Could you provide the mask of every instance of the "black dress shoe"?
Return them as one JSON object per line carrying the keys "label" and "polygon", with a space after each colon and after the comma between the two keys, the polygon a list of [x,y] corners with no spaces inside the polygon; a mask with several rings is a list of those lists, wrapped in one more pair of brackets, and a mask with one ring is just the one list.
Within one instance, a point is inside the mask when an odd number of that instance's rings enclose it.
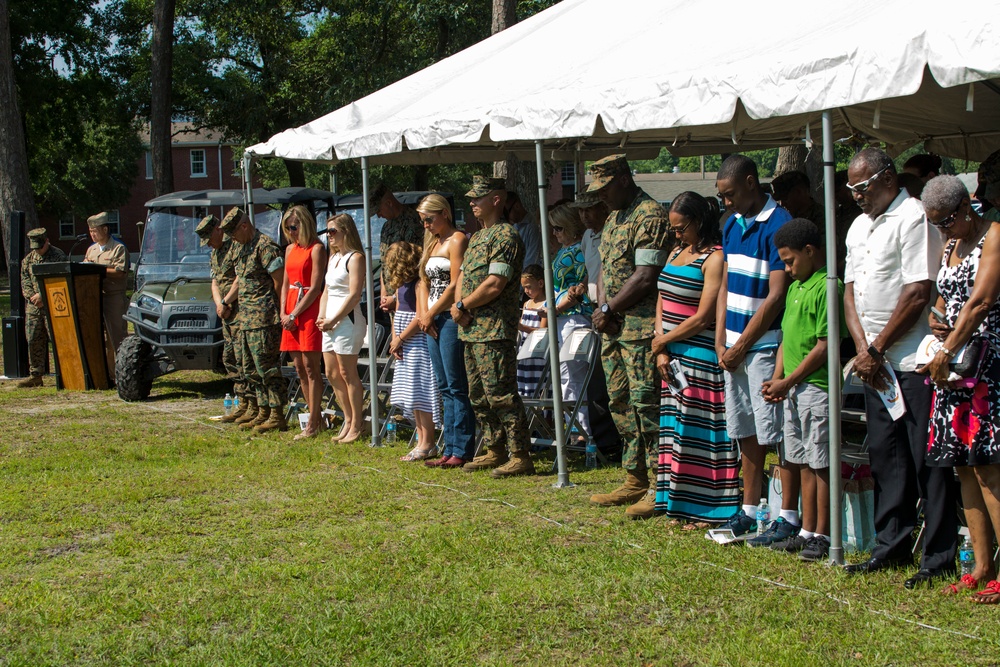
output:
{"label": "black dress shoe", "polygon": [[916,574],[909,578],[904,583],[904,588],[911,590],[919,586],[926,585],[930,586],[935,578],[954,578],[957,571],[953,568],[938,568],[936,569],[920,569]]}
{"label": "black dress shoe", "polygon": [[910,565],[912,561],[909,562],[905,559],[891,559],[880,557],[873,557],[868,560],[860,563],[848,565],[844,567],[846,574],[866,574],[891,569],[898,569]]}

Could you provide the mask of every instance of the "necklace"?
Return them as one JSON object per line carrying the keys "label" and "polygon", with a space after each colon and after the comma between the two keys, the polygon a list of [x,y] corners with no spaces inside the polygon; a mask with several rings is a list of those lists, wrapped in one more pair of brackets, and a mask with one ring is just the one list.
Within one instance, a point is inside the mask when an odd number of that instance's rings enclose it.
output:
{"label": "necklace", "polygon": [[[957,239],[955,245],[954,252],[958,258],[963,259],[969,255],[976,248],[988,229],[988,225],[982,227],[980,220],[975,226],[971,228],[971,232],[967,237]],[[967,244],[967,249],[962,248],[963,243]]]}

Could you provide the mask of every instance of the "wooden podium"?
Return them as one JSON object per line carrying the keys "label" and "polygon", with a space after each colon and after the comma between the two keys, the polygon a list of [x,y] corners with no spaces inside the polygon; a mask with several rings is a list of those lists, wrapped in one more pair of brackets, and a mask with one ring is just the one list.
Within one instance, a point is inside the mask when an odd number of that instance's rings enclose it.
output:
{"label": "wooden podium", "polygon": [[104,338],[102,285],[106,269],[103,265],[71,262],[38,263],[31,268],[38,280],[43,302],[50,321],[54,348],[57,388],[74,390],[109,389],[111,385]]}

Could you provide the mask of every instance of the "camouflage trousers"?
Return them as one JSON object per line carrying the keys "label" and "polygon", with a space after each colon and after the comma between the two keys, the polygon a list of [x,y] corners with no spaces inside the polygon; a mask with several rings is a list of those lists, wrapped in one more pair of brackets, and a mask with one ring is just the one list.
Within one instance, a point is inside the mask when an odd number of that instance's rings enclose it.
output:
{"label": "camouflage trousers", "polygon": [[43,310],[29,306],[26,313],[26,333],[30,376],[43,376],[47,365],[49,350],[49,337],[48,324]]}
{"label": "camouflage trousers", "polygon": [[223,330],[223,344],[222,361],[228,377],[233,383],[234,393],[240,399],[240,404],[244,405],[248,390],[243,374],[241,359],[237,356],[238,341],[241,329],[238,321],[235,316],[229,321],[223,320],[222,326]]}
{"label": "camouflage trousers", "polygon": [[247,384],[248,390],[255,393],[259,406],[281,407],[287,404],[287,382],[281,373],[280,354],[281,326],[277,324],[264,328],[246,330],[241,328],[238,338],[238,356],[241,362],[242,372]]}
{"label": "camouflage trousers", "polygon": [[623,439],[622,468],[628,472],[640,474],[648,471],[651,477],[655,477],[658,463],[659,418],[660,400],[660,379],[651,348],[651,338],[627,341],[604,333],[602,356],[609,397],[609,408],[616,427]]}
{"label": "camouflage trousers", "polygon": [[485,447],[504,447],[511,452],[527,451],[530,446],[526,413],[516,385],[516,347],[513,341],[499,340],[485,342],[465,343],[464,356],[468,381],[469,398],[477,421],[483,433]]}

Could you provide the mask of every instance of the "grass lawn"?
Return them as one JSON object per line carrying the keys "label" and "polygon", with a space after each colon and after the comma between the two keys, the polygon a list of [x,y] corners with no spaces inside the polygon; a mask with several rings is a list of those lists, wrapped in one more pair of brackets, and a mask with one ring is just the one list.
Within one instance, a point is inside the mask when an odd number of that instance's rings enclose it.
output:
{"label": "grass lawn", "polygon": [[840,570],[767,551],[718,546],[658,519],[642,523],[625,521],[621,510],[590,507],[588,495],[612,488],[622,475],[614,469],[582,470],[582,460],[570,461],[575,488],[554,490],[552,475],[495,482],[486,474],[440,471],[398,461],[403,446],[371,450],[363,443],[332,445],[326,437],[292,445],[290,433],[254,437],[206,419],[220,410],[224,384],[209,373],[184,373],[158,379],[150,402],[126,405],[112,392],[56,392],[51,376],[42,390],[17,390],[10,381],[0,387],[4,427],[0,442],[0,665],[130,664],[571,665],[918,665],[997,664],[1000,660],[1000,611],[930,591],[904,591],[901,572],[849,579]]}

